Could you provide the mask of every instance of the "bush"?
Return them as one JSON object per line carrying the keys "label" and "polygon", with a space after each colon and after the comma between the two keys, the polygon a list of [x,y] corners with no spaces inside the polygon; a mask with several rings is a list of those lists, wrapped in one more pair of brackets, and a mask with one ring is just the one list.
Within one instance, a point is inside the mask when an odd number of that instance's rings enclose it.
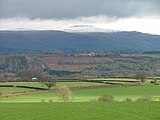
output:
{"label": "bush", "polygon": [[54,101],[51,99],[49,99],[49,103],[52,103]]}
{"label": "bush", "polygon": [[151,96],[144,96],[135,100],[137,102],[148,102],[153,101],[153,97]]}
{"label": "bush", "polygon": [[155,85],[159,85],[159,83],[157,82],[155,83],[153,84]]}
{"label": "bush", "polygon": [[98,99],[90,99],[90,102],[98,102]]}
{"label": "bush", "polygon": [[150,81],[150,83],[155,83],[155,81]]}
{"label": "bush", "polygon": [[41,102],[44,103],[46,101],[43,99],[41,99]]}
{"label": "bush", "polygon": [[134,101],[130,98],[126,98],[122,101],[125,102],[132,102]]}
{"label": "bush", "polygon": [[114,97],[112,95],[106,94],[104,95],[103,95],[98,98],[98,102],[113,102],[114,101]]}

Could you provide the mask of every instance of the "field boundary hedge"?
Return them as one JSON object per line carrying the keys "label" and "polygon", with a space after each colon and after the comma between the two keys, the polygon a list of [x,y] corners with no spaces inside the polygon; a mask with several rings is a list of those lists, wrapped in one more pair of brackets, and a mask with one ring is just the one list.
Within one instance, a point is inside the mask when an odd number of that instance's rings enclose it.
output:
{"label": "field boundary hedge", "polygon": [[41,90],[50,90],[48,88],[44,88],[36,87],[26,86],[14,85],[0,85],[0,87],[11,87],[24,88],[34,89]]}

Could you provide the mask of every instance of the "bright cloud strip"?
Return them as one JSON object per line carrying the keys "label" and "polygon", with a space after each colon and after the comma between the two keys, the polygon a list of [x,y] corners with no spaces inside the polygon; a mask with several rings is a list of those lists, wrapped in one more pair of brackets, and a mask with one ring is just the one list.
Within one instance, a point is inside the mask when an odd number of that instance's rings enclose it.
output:
{"label": "bright cloud strip", "polygon": [[93,25],[99,28],[106,29],[120,30],[127,31],[137,31],[145,33],[155,34],[160,35],[160,18],[158,17],[137,17],[120,19],[105,17],[107,16],[94,16],[92,17],[81,17],[73,19],[66,19],[62,20],[52,19],[34,19],[32,20],[28,18],[20,18],[4,19],[0,19],[0,30],[19,30],[23,29],[30,30],[62,30],[70,26],[75,25],[79,25],[77,24],[84,25]]}

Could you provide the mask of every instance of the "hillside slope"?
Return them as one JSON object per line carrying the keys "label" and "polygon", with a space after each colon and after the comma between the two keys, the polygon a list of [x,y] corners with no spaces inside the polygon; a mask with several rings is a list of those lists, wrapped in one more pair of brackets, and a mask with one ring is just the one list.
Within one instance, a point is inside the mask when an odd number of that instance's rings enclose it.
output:
{"label": "hillside slope", "polygon": [[0,51],[26,51],[47,50],[52,50],[83,51],[96,51],[117,50],[124,50],[145,51],[160,51],[160,46],[159,48],[160,42],[160,36],[156,35],[147,34],[136,32],[115,32],[105,33],[101,32],[93,33],[85,32],[87,33],[70,33],[59,31],[0,31]]}

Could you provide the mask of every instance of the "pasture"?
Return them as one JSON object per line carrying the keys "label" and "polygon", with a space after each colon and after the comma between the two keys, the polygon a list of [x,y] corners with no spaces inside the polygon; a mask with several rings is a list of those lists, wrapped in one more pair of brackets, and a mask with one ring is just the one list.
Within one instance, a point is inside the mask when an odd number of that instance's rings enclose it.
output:
{"label": "pasture", "polygon": [[119,102],[113,103],[88,103],[85,102],[81,103],[1,103],[0,106],[0,112],[1,120],[50,120],[48,119],[57,120],[156,120],[160,119],[160,114],[159,116],[160,110],[160,103],[158,102],[139,102],[123,103]]}
{"label": "pasture", "polygon": [[33,91],[32,89],[23,88],[9,87],[10,88],[6,87],[0,87],[0,90],[1,94],[14,93],[20,92],[24,92]]}
{"label": "pasture", "polygon": [[[74,102],[88,102],[92,99],[95,99],[104,94],[110,94],[114,96],[116,100],[121,101],[125,99],[126,98],[130,98],[134,100],[140,97],[145,96],[151,96],[155,99],[154,100],[158,101],[160,97],[160,86],[157,86],[149,84],[148,85],[136,86],[129,86],[104,88],[100,88],[84,89],[72,90],[74,96],[73,101]],[[58,93],[56,92],[46,92],[44,93],[30,94],[19,96],[3,98],[1,98],[0,102],[3,103],[23,102],[41,102],[41,100],[43,100],[47,102],[51,99],[55,102],[60,102],[58,98]]]}
{"label": "pasture", "polygon": [[[1,97],[0,100],[0,118],[3,120],[44,120],[48,119],[61,120],[108,120],[106,119],[113,120],[156,120],[160,119],[160,114],[159,116],[160,110],[160,86],[152,84],[144,84],[137,86],[117,86],[108,84],[92,82],[57,82],[56,88],[61,86],[76,87],[79,89],[72,90],[73,94],[73,100],[68,102],[62,102],[59,98],[59,93],[53,90],[54,86],[51,90],[38,90],[26,88],[19,88],[15,86],[27,86],[43,88],[47,88],[46,85],[39,82],[1,82],[0,85],[12,85],[15,87],[0,87],[1,94],[9,94],[30,92],[39,91],[36,93],[23,94],[19,96]],[[105,103],[101,102],[91,102],[91,100],[99,98],[102,94],[109,94],[115,97],[116,102],[109,102]],[[135,101],[138,97],[139,98],[143,96],[153,96],[153,102],[121,102],[126,98],[130,98]],[[120,83],[130,83],[125,79],[104,79],[100,79],[105,81],[112,80],[109,82]],[[83,86],[91,86],[94,88],[80,88]],[[101,88],[96,88],[96,86],[100,86],[102,85],[107,87]],[[128,81],[132,81],[131,79]]]}

